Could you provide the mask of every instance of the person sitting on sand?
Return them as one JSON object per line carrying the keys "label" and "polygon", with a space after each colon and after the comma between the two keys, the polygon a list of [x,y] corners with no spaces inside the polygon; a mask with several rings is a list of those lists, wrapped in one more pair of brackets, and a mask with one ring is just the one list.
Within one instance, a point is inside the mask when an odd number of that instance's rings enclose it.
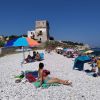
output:
{"label": "person sitting on sand", "polygon": [[48,83],[47,84],[53,83],[57,83],[65,85],[71,85],[73,83],[68,81],[70,80],[62,80],[58,78],[49,77],[48,75],[51,73],[45,73],[43,72],[44,64],[43,63],[39,63],[38,76],[38,81],[39,79],[41,86],[43,82],[44,83]]}
{"label": "person sitting on sand", "polygon": [[37,51],[35,58],[35,60],[40,61],[40,55]]}
{"label": "person sitting on sand", "polygon": [[33,60],[31,56],[32,55],[28,55],[26,59],[25,58],[26,63],[34,61]]}
{"label": "person sitting on sand", "polygon": [[33,51],[33,54],[32,59],[34,60],[36,56],[36,51]]}
{"label": "person sitting on sand", "polygon": [[96,64],[97,60],[95,56],[93,56],[91,60],[91,64],[92,68],[91,71],[96,72]]}

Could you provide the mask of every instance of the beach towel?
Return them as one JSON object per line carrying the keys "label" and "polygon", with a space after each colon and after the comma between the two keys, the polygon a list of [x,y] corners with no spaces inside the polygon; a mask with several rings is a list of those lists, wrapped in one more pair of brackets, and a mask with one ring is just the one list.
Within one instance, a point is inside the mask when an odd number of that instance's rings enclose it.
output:
{"label": "beach towel", "polygon": [[[44,88],[47,88],[51,86],[59,86],[61,84],[57,83],[53,83],[49,84],[43,83],[41,87]],[[33,82],[34,86],[37,88],[39,88],[40,86],[40,81],[35,81],[37,82]]]}
{"label": "beach towel", "polygon": [[20,79],[24,78],[24,75],[18,75],[16,76],[15,77],[15,78],[19,78]]}
{"label": "beach towel", "polygon": [[25,76],[27,80],[28,78],[28,80],[30,83],[35,82],[38,77],[38,71],[27,71],[29,70],[25,71]]}
{"label": "beach towel", "polygon": [[44,58],[44,53],[40,53],[40,60],[43,60]]}
{"label": "beach towel", "polygon": [[29,70],[26,70],[25,73],[25,78],[27,74],[32,74],[36,79],[38,76],[38,71],[37,70],[33,71]]}
{"label": "beach towel", "polygon": [[36,78],[30,73],[26,75],[26,79],[31,83],[36,81]]}
{"label": "beach towel", "polygon": [[16,75],[15,78],[22,79],[24,78],[24,72],[22,70],[20,75]]}

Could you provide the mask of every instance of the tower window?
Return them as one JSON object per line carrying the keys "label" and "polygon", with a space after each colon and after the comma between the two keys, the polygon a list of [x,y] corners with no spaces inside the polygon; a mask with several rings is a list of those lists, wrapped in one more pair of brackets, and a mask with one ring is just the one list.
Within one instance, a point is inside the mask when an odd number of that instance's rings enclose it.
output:
{"label": "tower window", "polygon": [[39,33],[42,33],[42,31],[39,31]]}
{"label": "tower window", "polygon": [[43,31],[39,31],[38,35],[36,36],[40,36],[43,35],[42,32]]}
{"label": "tower window", "polygon": [[46,22],[43,22],[43,26],[45,23]]}
{"label": "tower window", "polygon": [[34,32],[31,32],[31,36],[33,33]]}

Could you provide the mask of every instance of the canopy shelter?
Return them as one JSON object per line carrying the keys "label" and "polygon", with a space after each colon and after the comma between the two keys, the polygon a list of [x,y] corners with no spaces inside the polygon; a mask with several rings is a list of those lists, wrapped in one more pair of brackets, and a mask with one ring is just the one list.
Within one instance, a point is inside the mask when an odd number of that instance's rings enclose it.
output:
{"label": "canopy shelter", "polygon": [[82,70],[84,69],[84,63],[89,62],[91,61],[89,60],[91,60],[89,56],[78,56],[75,60],[73,69],[77,68],[77,69],[81,71]]}

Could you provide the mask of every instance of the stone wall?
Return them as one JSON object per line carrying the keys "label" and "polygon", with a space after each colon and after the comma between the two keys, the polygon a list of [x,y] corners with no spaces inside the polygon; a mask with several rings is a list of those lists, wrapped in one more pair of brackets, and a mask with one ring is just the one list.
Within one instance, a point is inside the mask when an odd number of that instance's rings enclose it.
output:
{"label": "stone wall", "polygon": [[4,47],[0,48],[0,55],[4,55],[14,53],[16,49],[15,47],[11,47],[7,48],[8,47]]}

